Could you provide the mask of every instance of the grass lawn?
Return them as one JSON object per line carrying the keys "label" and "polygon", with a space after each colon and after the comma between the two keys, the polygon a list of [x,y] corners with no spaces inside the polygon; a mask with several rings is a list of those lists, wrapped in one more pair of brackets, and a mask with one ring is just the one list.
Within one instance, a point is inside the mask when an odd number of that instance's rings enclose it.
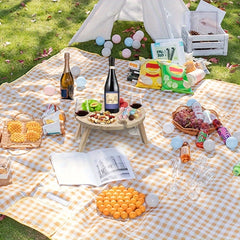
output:
{"label": "grass lawn", "polygon": [[[70,40],[86,18],[93,7],[97,0],[34,0],[0,0],[0,28],[1,32],[0,39],[0,85],[4,82],[12,82],[30,70],[30,69],[44,60],[54,55],[67,46]],[[226,9],[226,15],[222,24],[223,29],[227,30],[229,35],[229,47],[228,56],[211,56],[207,58],[215,57],[219,63],[213,63],[209,69],[211,73],[207,78],[217,79],[238,84],[240,84],[240,67],[236,68],[232,72],[226,67],[228,63],[231,65],[240,64],[240,56],[239,52],[240,40],[240,0],[233,1],[226,0],[222,1],[213,1],[215,5]],[[37,232],[16,222],[9,218],[5,218],[0,224],[0,240],[24,240],[37,239],[35,240],[48,239]],[[122,32],[131,26],[144,30],[143,23],[123,22],[116,22],[113,29],[113,33],[119,33],[124,38],[130,35]],[[72,45],[91,52],[100,53],[102,48],[97,46],[94,41],[77,44]],[[146,58],[150,57],[150,45],[151,41],[150,37],[146,35],[148,40],[145,43],[146,47],[139,52],[140,55]],[[118,58],[121,58],[120,52],[124,47],[122,43],[114,46],[113,55]],[[195,10],[199,1],[191,4],[191,10]]]}

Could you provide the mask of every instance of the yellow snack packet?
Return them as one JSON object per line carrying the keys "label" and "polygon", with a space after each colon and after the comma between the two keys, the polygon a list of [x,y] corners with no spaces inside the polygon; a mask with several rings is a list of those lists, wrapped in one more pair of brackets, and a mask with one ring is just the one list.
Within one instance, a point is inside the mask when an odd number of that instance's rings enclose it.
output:
{"label": "yellow snack packet", "polygon": [[161,89],[162,84],[161,69],[160,65],[158,60],[154,59],[145,59],[140,57],[141,64],[140,73],[136,87],[144,88]]}

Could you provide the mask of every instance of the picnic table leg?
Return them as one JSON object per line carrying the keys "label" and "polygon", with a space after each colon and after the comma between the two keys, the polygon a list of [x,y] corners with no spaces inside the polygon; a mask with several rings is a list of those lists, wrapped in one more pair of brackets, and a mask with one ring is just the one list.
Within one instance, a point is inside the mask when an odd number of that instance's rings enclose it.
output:
{"label": "picnic table leg", "polygon": [[82,129],[80,122],[79,125],[75,134],[75,139],[77,140],[81,135],[81,127]]}
{"label": "picnic table leg", "polygon": [[148,142],[146,134],[145,129],[143,122],[139,124],[138,127],[140,134],[141,139],[144,144],[147,144]]}
{"label": "picnic table leg", "polygon": [[79,146],[78,151],[82,152],[84,149],[86,145],[87,140],[91,130],[91,128],[85,127],[84,130],[83,134],[82,134]]}

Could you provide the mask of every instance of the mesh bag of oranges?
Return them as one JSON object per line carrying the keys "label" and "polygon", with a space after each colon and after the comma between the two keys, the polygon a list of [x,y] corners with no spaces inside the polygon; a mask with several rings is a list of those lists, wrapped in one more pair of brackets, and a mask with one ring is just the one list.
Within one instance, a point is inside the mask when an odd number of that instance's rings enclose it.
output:
{"label": "mesh bag of oranges", "polygon": [[125,187],[121,185],[122,186],[113,186],[111,189],[107,190],[103,190],[96,198],[96,205],[98,210],[105,216],[112,217],[115,219],[124,220],[129,219],[133,219],[141,215],[146,211],[145,204],[145,196],[144,194],[137,191],[133,188],[125,188]]}

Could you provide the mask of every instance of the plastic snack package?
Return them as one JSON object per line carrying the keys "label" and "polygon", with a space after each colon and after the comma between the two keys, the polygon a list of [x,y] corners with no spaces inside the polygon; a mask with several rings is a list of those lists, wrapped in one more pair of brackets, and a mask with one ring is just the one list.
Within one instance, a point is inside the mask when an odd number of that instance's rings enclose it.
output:
{"label": "plastic snack package", "polygon": [[191,84],[188,80],[186,74],[185,68],[179,65],[170,63],[161,63],[162,77],[162,86],[161,90],[166,91],[176,92],[181,93],[193,94],[193,92],[191,88]]}
{"label": "plastic snack package", "polygon": [[140,75],[137,82],[136,87],[144,88],[161,89],[162,83],[161,69],[160,66],[159,61],[154,59],[145,59],[140,57],[141,65],[140,71]]}

